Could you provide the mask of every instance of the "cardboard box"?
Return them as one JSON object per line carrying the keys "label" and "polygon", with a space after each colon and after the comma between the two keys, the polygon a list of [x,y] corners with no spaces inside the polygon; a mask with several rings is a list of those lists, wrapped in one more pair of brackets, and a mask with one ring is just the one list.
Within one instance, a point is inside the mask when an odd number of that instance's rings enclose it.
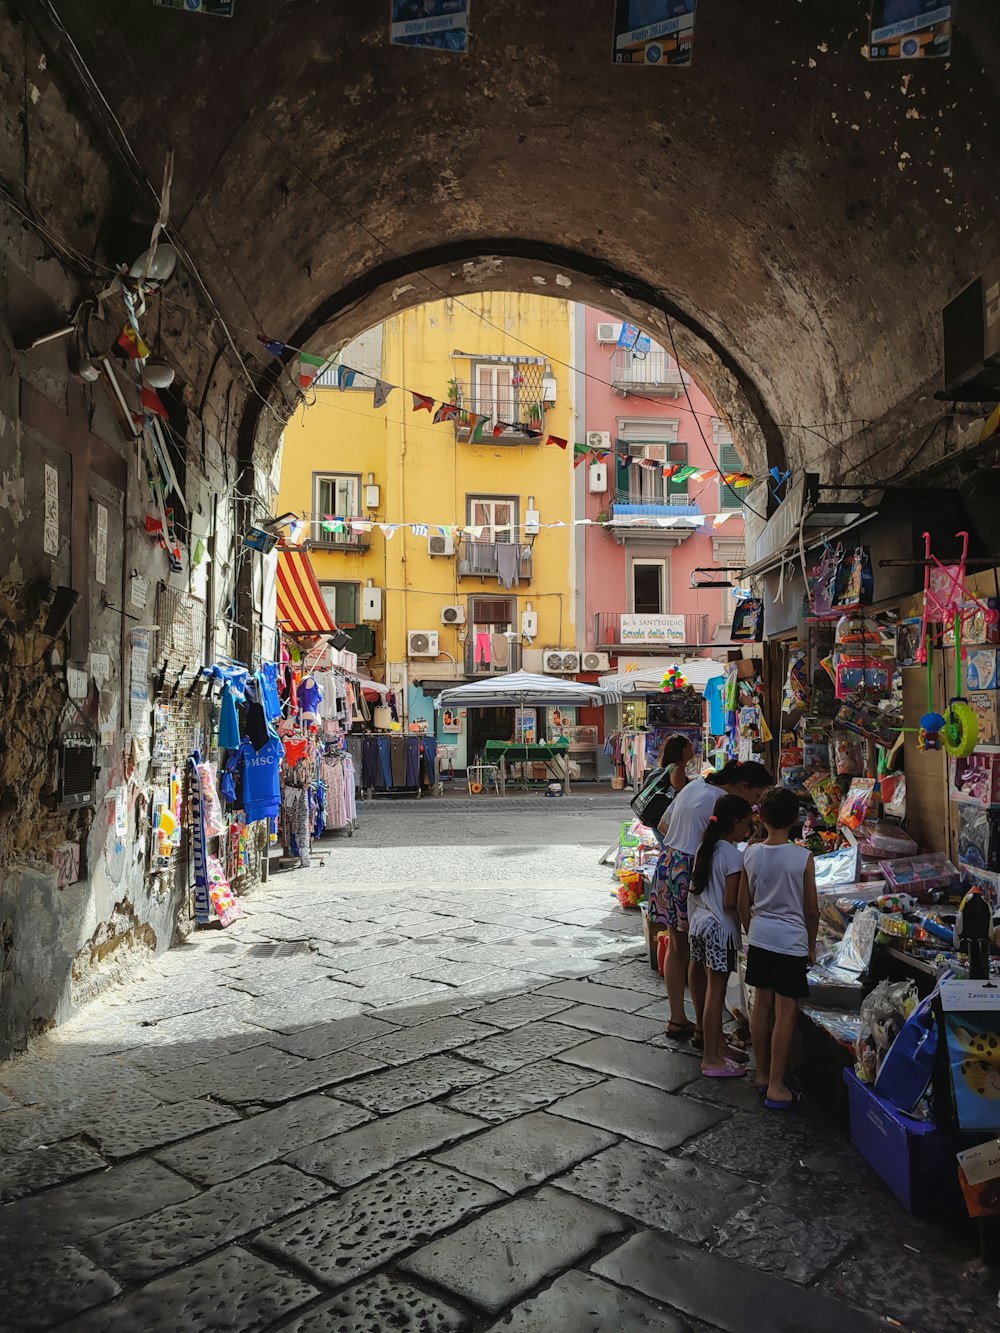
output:
{"label": "cardboard box", "polygon": [[880,1098],[848,1068],[843,1075],[848,1088],[851,1142],[913,1216],[938,1217],[961,1215],[965,1212],[953,1148],[947,1136],[939,1133],[935,1125],[911,1119]]}
{"label": "cardboard box", "polygon": [[968,802],[986,808],[1000,802],[1000,754],[975,752],[968,757],[952,759],[950,765],[950,798],[956,802]]}
{"label": "cardboard box", "polygon": [[1000,746],[1000,691],[996,690],[971,691],[965,699],[976,714],[979,721],[979,745]]}
{"label": "cardboard box", "polygon": [[981,648],[968,651],[966,662],[966,688],[971,691],[997,690],[1000,686],[1000,652],[995,648]]}

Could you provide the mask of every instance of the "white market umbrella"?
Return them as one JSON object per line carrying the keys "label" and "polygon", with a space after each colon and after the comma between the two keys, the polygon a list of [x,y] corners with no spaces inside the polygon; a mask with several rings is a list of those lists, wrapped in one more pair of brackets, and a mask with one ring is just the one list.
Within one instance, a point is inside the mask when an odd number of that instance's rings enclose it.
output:
{"label": "white market umbrella", "polygon": [[519,671],[510,674],[483,678],[443,691],[436,701],[436,707],[447,707],[570,706],[601,705],[615,698],[614,691],[610,695],[602,686],[582,684],[546,675]]}

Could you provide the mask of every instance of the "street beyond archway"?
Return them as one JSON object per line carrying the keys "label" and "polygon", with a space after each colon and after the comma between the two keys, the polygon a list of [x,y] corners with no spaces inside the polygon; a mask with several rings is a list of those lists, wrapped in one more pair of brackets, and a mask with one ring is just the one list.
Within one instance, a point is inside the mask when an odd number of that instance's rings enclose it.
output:
{"label": "street beyond archway", "polygon": [[290,1333],[488,1330],[572,1333],[601,1328],[758,1333],[758,1329],[875,1330],[884,1316],[924,1333],[958,1333],[990,1326],[995,1316],[949,1258],[946,1237],[908,1217],[819,1111],[781,1117],[761,1110],[749,1080],[710,1085],[692,1054],[665,1039],[661,981],[648,968],[636,915],[621,912],[598,860],[622,819],[621,795],[545,799],[511,798],[501,820],[488,799],[367,806],[361,832],[309,868],[274,877],[247,902],[245,919],[225,932],[205,932],[150,965],[143,980],[110,994],[0,1070],[0,1239],[5,1257],[4,1327],[86,1333],[236,1329]]}

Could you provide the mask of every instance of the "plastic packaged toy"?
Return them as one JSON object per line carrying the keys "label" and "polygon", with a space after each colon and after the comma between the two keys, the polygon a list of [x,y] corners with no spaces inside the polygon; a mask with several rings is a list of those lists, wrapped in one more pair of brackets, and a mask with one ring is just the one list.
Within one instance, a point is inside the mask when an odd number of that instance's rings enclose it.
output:
{"label": "plastic packaged toy", "polygon": [[875,790],[876,782],[874,778],[854,777],[838,813],[838,825],[854,830],[859,829],[864,822],[875,799]]}
{"label": "plastic packaged toy", "polygon": [[930,853],[915,857],[881,861],[880,867],[887,882],[896,890],[911,894],[919,900],[925,899],[935,892],[957,889],[961,880],[958,870],[943,853]]}

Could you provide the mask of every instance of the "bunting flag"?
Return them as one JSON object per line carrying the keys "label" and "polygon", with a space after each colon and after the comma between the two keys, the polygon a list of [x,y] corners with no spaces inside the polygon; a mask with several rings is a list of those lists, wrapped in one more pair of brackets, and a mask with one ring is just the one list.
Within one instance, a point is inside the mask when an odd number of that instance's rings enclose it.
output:
{"label": "bunting flag", "polygon": [[379,409],[386,405],[389,397],[395,386],[380,380],[376,380],[373,392],[373,409]]}
{"label": "bunting flag", "polygon": [[411,525],[411,528],[414,536],[425,537],[429,536],[429,525],[422,523],[416,523]]}
{"label": "bunting flag", "polygon": [[446,403],[442,403],[434,414],[433,419],[434,424],[439,424],[443,422],[454,420],[457,417],[459,409],[456,404]]}
{"label": "bunting flag", "polygon": [[126,324],[121,331],[115,345],[123,352],[128,359],[133,360],[144,359],[150,355],[150,349],[135,328],[130,324]]}
{"label": "bunting flag", "polygon": [[388,541],[394,537],[400,525],[380,523],[378,526],[385,540]]}
{"label": "bunting flag", "polygon": [[[568,448],[568,440],[564,438],[552,435],[548,435],[545,441],[546,446],[554,445],[564,450]],[[580,446],[574,446],[575,449]]]}
{"label": "bunting flag", "polygon": [[340,364],[337,368],[337,381],[338,387],[342,392],[353,386],[358,372]]}
{"label": "bunting flag", "polygon": [[282,342],[270,338],[263,334],[257,334],[257,341],[272,355],[276,357],[281,357],[284,353],[286,349],[286,345]]}
{"label": "bunting flag", "polygon": [[485,430],[491,419],[488,415],[469,414],[471,430],[470,440],[473,442],[482,442],[484,437]]}
{"label": "bunting flag", "polygon": [[496,438],[503,435],[506,429],[506,424],[499,421],[495,425],[492,433],[494,438]]}
{"label": "bunting flag", "polygon": [[718,469],[710,469],[700,473],[698,480],[705,482],[712,480],[720,476]]}
{"label": "bunting flag", "polygon": [[668,479],[674,476],[679,470],[679,465],[668,465],[663,467],[662,472],[663,479]]}
{"label": "bunting flag", "polygon": [[721,526],[738,511],[735,510],[717,514],[713,518],[713,527],[717,528]]}
{"label": "bunting flag", "polygon": [[304,352],[300,352],[299,359],[299,384],[301,389],[308,389],[316,378],[322,368],[326,363],[325,358]]}
{"label": "bunting flag", "polygon": [[169,419],[169,415],[165,406],[154,389],[143,386],[140,395],[142,404],[144,409],[155,414],[164,419]]}
{"label": "bunting flag", "polygon": [[695,467],[690,465],[686,465],[675,468],[673,477],[674,483],[681,484],[696,475],[699,470]]}
{"label": "bunting flag", "polygon": [[585,461],[589,452],[585,446],[575,445],[574,452],[573,466],[575,468]]}
{"label": "bunting flag", "polygon": [[411,392],[413,403],[412,411],[415,412],[425,410],[432,413],[434,405],[434,398],[415,392]]}
{"label": "bunting flag", "polygon": [[350,527],[353,533],[371,533],[374,524],[371,521],[359,519],[350,519]]}

